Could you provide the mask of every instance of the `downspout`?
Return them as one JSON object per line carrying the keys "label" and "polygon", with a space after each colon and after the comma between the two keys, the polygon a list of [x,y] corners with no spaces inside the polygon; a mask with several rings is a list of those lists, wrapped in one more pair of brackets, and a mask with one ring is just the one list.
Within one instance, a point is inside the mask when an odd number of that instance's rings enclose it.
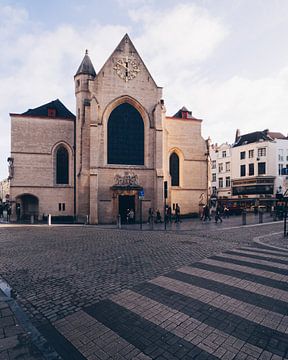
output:
{"label": "downspout", "polygon": [[73,191],[74,195],[74,224],[76,221],[76,183],[77,179],[76,172],[76,119],[75,117],[74,124],[74,147],[73,145],[74,153],[74,187]]}

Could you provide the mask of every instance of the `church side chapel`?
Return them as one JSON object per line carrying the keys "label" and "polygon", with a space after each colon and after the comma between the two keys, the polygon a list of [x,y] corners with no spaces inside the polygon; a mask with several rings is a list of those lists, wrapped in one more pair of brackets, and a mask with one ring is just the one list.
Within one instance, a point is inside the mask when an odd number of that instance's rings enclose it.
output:
{"label": "church side chapel", "polygon": [[134,214],[132,221],[140,221],[140,201],[142,201],[143,221],[147,220],[149,208],[159,209],[163,219],[164,203],[163,181],[168,181],[168,193],[167,204],[174,209],[177,203],[180,207],[182,214],[198,213],[200,204],[207,198],[208,177],[207,162],[207,145],[201,134],[201,120],[194,117],[191,111],[184,107],[173,116],[167,116],[161,88],[157,86],[130,39],[127,33],[97,74],[87,51],[75,75],[76,117],[58,100],[27,111],[22,114],[11,114],[11,157],[13,165],[10,193],[13,209],[13,220],[28,219],[32,216],[39,220],[50,214],[56,219],[89,219],[90,224],[107,223],[115,223],[120,213],[121,219],[125,223],[128,209]]}

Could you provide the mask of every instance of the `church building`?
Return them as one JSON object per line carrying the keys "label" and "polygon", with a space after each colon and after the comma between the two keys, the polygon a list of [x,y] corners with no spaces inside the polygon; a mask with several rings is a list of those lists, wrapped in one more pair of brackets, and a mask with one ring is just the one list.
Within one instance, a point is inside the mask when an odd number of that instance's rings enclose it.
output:
{"label": "church building", "polygon": [[127,34],[126,34],[101,69],[96,73],[87,51],[75,75],[76,117],[58,99],[34,109],[30,109],[22,114],[11,114],[11,155],[9,159],[10,173],[10,197],[14,221],[17,215],[24,219],[32,215],[40,220],[49,214],[56,218],[70,217],[79,221],[88,217],[90,224],[107,223],[115,223],[119,213],[123,222],[128,209],[132,209],[135,215],[135,220],[139,221],[141,204],[144,221],[147,219],[149,208],[159,209],[163,217],[164,201],[164,181],[168,181],[168,193],[167,204],[173,208],[179,203],[181,214],[199,213],[199,205],[207,201],[208,174],[207,145],[201,134],[201,120],[193,117],[191,111],[183,107],[173,116],[167,116],[162,93],[162,87],[158,87]]}

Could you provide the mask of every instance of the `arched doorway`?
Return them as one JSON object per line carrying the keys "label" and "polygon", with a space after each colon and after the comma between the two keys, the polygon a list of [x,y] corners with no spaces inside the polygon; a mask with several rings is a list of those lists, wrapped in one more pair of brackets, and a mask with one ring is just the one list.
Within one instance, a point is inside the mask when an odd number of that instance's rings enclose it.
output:
{"label": "arched doorway", "polygon": [[17,204],[20,204],[20,210],[18,215],[17,213],[17,218],[24,221],[26,220],[30,220],[32,214],[37,221],[39,214],[39,201],[37,197],[33,195],[29,194],[23,194],[25,195],[18,196],[16,199],[16,207],[17,209]]}

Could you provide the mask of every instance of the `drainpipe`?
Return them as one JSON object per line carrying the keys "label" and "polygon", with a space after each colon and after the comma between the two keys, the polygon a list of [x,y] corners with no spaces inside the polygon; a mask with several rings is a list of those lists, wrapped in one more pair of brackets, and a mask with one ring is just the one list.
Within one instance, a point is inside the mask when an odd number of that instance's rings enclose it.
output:
{"label": "drainpipe", "polygon": [[73,191],[74,195],[74,223],[76,220],[76,183],[77,179],[76,172],[76,119],[75,117],[74,124],[74,147],[73,145],[74,155],[74,187]]}

